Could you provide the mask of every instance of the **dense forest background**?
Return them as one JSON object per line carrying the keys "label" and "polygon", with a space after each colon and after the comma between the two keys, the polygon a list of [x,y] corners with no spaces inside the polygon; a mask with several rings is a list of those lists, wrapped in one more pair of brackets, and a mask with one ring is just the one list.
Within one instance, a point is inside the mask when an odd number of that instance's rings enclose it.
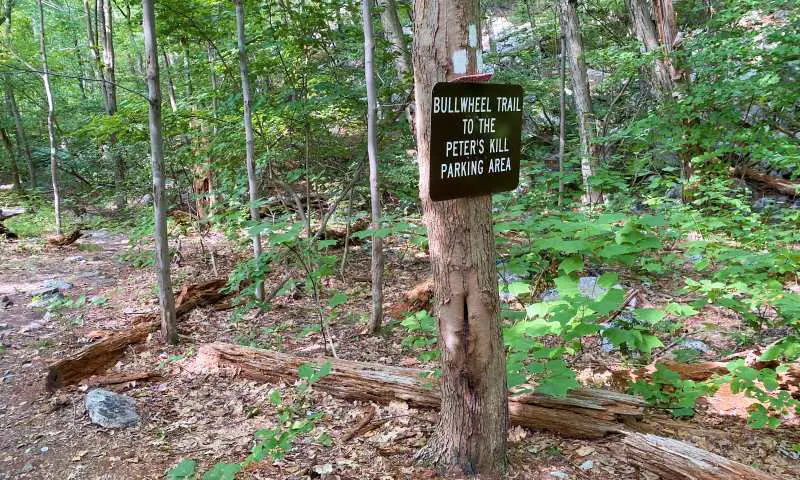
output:
{"label": "dense forest background", "polygon": [[[492,196],[502,335],[510,392],[566,398],[577,389],[593,385],[637,396],[655,413],[696,423],[692,433],[671,435],[683,440],[726,428],[714,418],[727,414],[741,420],[741,450],[720,443],[720,434],[694,444],[781,478],[798,478],[800,392],[800,4],[786,0],[480,0],[482,73],[492,73],[491,83],[521,84],[525,92],[521,178],[517,190]],[[153,5],[162,106],[164,198],[172,288],[178,295],[178,313],[198,282],[219,279],[227,307],[208,314],[210,329],[191,322],[167,335],[178,346],[155,345],[151,367],[167,378],[195,356],[195,345],[217,341],[275,351],[395,364],[439,374],[440,348],[420,196],[414,111],[414,4],[407,0],[368,1],[366,29],[360,1],[298,0],[217,2],[160,0]],[[0,336],[0,360],[15,373],[25,357],[57,361],[87,343],[86,331],[127,329],[128,324],[103,324],[110,310],[153,313],[159,293],[154,252],[152,122],[142,5],[128,0],[4,0],[0,31],[0,75],[5,97],[0,109],[0,221],[0,295],[9,295],[5,323],[33,337]],[[322,451],[358,423],[358,418],[324,426],[323,415],[301,416],[315,401],[306,390],[331,372],[323,367],[300,367],[301,386],[251,402],[244,418],[278,415],[277,427],[248,445],[222,448],[206,459],[178,442],[149,458],[158,475],[178,464],[187,478],[202,470],[231,476],[269,455],[275,465],[305,465],[307,475],[369,475],[369,452],[349,465]],[[31,334],[16,295],[40,298],[19,285],[66,275],[41,266],[91,255],[99,231],[124,236],[106,260],[120,283],[88,295],[66,290],[27,309],[61,323]],[[634,478],[626,467],[584,467],[590,456],[567,453],[597,446],[535,447],[516,429],[511,465],[529,479],[525,458],[537,456],[545,469],[580,478]],[[377,469],[395,479],[430,432],[421,426],[400,454]],[[374,136],[369,130],[367,63],[374,68]],[[364,32],[374,40],[374,58],[365,63]],[[310,460],[291,448],[294,441],[319,456]],[[31,463],[9,453],[15,472]],[[291,477],[286,471],[268,470],[264,478]],[[143,368],[126,360],[114,372]],[[5,452],[17,441],[0,442]]]}

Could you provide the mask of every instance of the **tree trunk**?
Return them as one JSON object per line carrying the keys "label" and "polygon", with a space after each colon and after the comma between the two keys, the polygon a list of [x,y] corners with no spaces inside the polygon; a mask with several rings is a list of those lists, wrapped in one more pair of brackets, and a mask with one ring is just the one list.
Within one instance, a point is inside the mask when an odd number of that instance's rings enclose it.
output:
{"label": "tree trunk", "polygon": [[162,53],[166,75],[168,89],[168,93],[171,109],[174,114],[177,110],[177,104],[174,84],[171,73],[171,63],[168,55],[166,51],[162,48]]}
{"label": "tree trunk", "polygon": [[212,131],[212,135],[216,136],[218,129],[217,123],[218,115],[218,79],[216,71],[216,52],[210,42],[208,46],[208,60],[210,69],[211,97],[212,115],[213,123],[211,131]]}
{"label": "tree trunk", "polygon": [[61,236],[61,211],[58,175],[57,156],[55,130],[55,115],[54,102],[49,79],[49,70],[46,47],[46,35],[42,0],[37,0],[39,17],[39,37],[40,51],[43,69],[42,78],[48,105],[48,114],[47,118],[48,134],[50,153],[50,167],[53,192],[55,218],[56,234]]}
{"label": "tree trunk", "polygon": [[161,118],[161,94],[158,64],[157,44],[153,4],[153,0],[142,0],[144,38],[146,61],[146,77],[148,89],[149,113],[149,126],[151,145],[151,165],[153,184],[153,195],[155,226],[154,230],[161,324],[162,336],[167,343],[176,344],[178,340],[175,305],[170,274],[170,259],[166,220],[166,210],[162,131]]}
{"label": "tree trunk", "polygon": [[[370,172],[369,180],[370,184],[371,210],[371,228],[375,233],[380,227],[380,198],[378,174],[377,141],[376,127],[377,97],[374,81],[374,38],[370,8],[370,0],[362,0],[362,9],[364,40],[365,79],[367,94],[367,121],[368,125],[367,144]],[[383,316],[383,251],[382,238],[376,233],[372,234],[372,242],[371,276],[372,280],[372,308],[367,330],[371,333],[376,333],[380,330]]]}
{"label": "tree trunk", "polygon": [[[411,56],[397,11],[396,0],[378,0],[378,3],[381,8],[381,22],[386,39],[391,46],[393,52],[398,79],[404,84],[411,79],[412,73],[412,61]],[[405,109],[407,120],[413,134],[414,123],[413,102],[410,102]]]}
{"label": "tree trunk", "polygon": [[[477,72],[477,57],[480,46],[479,5],[478,0],[415,0],[415,35],[413,55],[415,84],[416,118],[420,195],[428,233],[442,356],[442,405],[439,423],[427,446],[417,455],[419,459],[440,465],[460,467],[467,474],[504,472],[507,466],[506,441],[508,410],[506,391],[505,353],[501,340],[499,324],[499,300],[490,196],[432,202],[429,193],[429,177],[431,126],[431,100],[434,84]],[[452,59],[467,58],[466,65]]]}
{"label": "tree trunk", "polygon": [[[661,50],[661,45],[659,41],[657,29],[650,15],[650,10],[644,0],[626,0],[626,4],[636,36],[642,44],[644,52],[651,52]],[[656,57],[653,67],[653,72],[652,87],[663,97],[667,97],[671,96],[673,85],[668,66],[663,57]]]}
{"label": "tree trunk", "polygon": [[77,65],[78,65],[78,77],[77,81],[81,97],[81,100],[86,101],[87,99],[87,89],[85,85],[85,77],[86,75],[83,58],[79,46],[78,37],[73,37],[74,52]]}
{"label": "tree trunk", "polygon": [[[113,117],[117,111],[116,81],[115,74],[115,58],[113,40],[113,13],[111,0],[102,0],[102,18],[101,22],[102,30],[101,36],[103,47],[104,78],[106,98],[106,112],[109,117]],[[110,159],[114,166],[114,180],[116,191],[116,205],[118,210],[124,207],[125,201],[123,184],[124,176],[124,167],[122,157],[116,149],[117,138],[115,133],[111,133],[108,145],[104,148],[104,152]]]}
{"label": "tree trunk", "polygon": [[[243,113],[246,143],[246,165],[248,178],[251,220],[257,223],[260,219],[257,203],[259,197],[257,189],[257,182],[255,170],[254,137],[252,121],[249,77],[244,25],[244,13],[241,0],[234,0],[236,13],[237,33],[243,103]],[[261,254],[261,239],[260,234],[254,234],[252,238],[254,261],[258,264]],[[264,293],[263,278],[257,278],[255,282],[256,288],[256,297],[259,301],[264,299]]]}
{"label": "tree trunk", "polygon": [[93,25],[97,16],[97,11],[93,12],[89,4],[89,0],[83,0],[84,14],[86,22],[87,34],[87,45],[93,57],[92,70],[92,77],[100,81],[101,94],[105,105],[107,97],[105,80],[103,72],[103,65],[99,51],[99,46],[96,40],[97,36]]}
{"label": "tree trunk", "polygon": [[566,100],[566,43],[563,34],[560,38],[561,42],[560,75],[560,89],[559,104],[560,108],[559,123],[559,142],[558,159],[559,175],[558,198],[558,206],[561,207],[563,202],[564,186],[564,165],[565,143]]}
{"label": "tree trunk", "polygon": [[[30,147],[27,141],[20,113],[19,112],[14,94],[10,74],[4,74],[4,90],[6,103],[11,117],[13,118],[16,133],[17,147],[20,153],[25,159],[28,172],[29,187],[33,188],[37,185]],[[6,37],[8,42],[11,42],[12,1],[7,1],[4,9]]]}
{"label": "tree trunk", "polygon": [[597,145],[592,144],[595,134],[595,120],[593,114],[589,85],[578,16],[576,9],[577,0],[559,0],[559,5],[562,34],[565,39],[570,66],[576,112],[578,119],[581,148],[581,170],[585,193],[584,203],[591,205],[602,201],[602,193],[593,189],[590,179],[595,175],[597,167],[597,159],[599,155],[599,149]]}
{"label": "tree trunk", "polygon": [[16,159],[16,152],[8,134],[5,128],[0,128],[0,137],[2,137],[2,141],[7,151],[9,159],[9,164],[12,177],[12,182],[15,190],[19,192],[23,191],[22,183]]}
{"label": "tree trunk", "polygon": [[20,153],[25,159],[28,172],[28,183],[31,188],[36,187],[36,177],[32,157],[31,150],[27,140],[21,116],[17,107],[16,100],[13,92],[13,88],[7,76],[6,78],[5,93],[6,101],[11,117],[13,118],[16,132],[17,146]]}

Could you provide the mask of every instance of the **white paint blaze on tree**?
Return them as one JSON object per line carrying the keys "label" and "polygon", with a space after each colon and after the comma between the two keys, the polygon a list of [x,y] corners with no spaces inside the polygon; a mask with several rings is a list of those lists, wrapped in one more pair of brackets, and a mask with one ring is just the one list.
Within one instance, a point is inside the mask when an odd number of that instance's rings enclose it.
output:
{"label": "white paint blaze on tree", "polygon": [[[377,141],[376,125],[377,103],[377,95],[374,80],[374,38],[370,8],[370,0],[362,0],[362,10],[364,37],[365,80],[368,100],[368,130],[367,141],[370,172],[371,220],[371,227],[374,232],[380,228],[380,198],[378,174]],[[382,239],[378,234],[373,234],[372,238],[371,267],[372,289],[372,308],[368,328],[371,334],[380,331],[383,314],[383,248]]]}
{"label": "white paint blaze on tree", "polygon": [[416,107],[416,127],[421,200],[428,234],[434,282],[435,309],[438,316],[442,366],[441,393],[442,398],[440,420],[429,442],[418,454],[418,459],[445,467],[456,467],[468,474],[495,474],[506,470],[506,440],[508,416],[505,353],[501,340],[495,246],[491,214],[492,202],[488,196],[433,202],[429,194],[429,177],[431,126],[431,97],[435,83],[478,71],[480,9],[478,0],[415,0],[415,33],[413,51]]}
{"label": "white paint blaze on tree", "polygon": [[175,303],[170,274],[170,261],[167,231],[166,214],[162,127],[161,120],[161,93],[160,86],[153,0],[142,0],[144,43],[146,59],[146,78],[148,89],[149,113],[149,128],[151,143],[151,168],[152,172],[155,221],[154,234],[162,334],[166,342],[174,344],[178,341],[176,322]]}
{"label": "white paint blaze on tree", "polygon": [[55,127],[55,112],[54,101],[49,78],[49,69],[46,46],[46,37],[44,15],[42,0],[38,0],[39,26],[39,35],[40,53],[42,61],[42,79],[44,86],[48,107],[47,123],[50,155],[50,167],[53,192],[56,231],[57,235],[62,235],[61,222],[61,211],[56,148]]}
{"label": "white paint blaze on tree", "polygon": [[[246,143],[246,166],[248,177],[251,219],[255,222],[261,220],[257,205],[258,195],[255,170],[254,137],[252,122],[249,75],[244,26],[244,13],[241,0],[234,0],[236,13],[238,48],[239,53],[242,93],[244,114],[243,112]],[[258,263],[261,253],[261,236],[256,233],[252,237],[254,260]],[[264,299],[263,278],[256,281],[256,297],[259,301]]]}

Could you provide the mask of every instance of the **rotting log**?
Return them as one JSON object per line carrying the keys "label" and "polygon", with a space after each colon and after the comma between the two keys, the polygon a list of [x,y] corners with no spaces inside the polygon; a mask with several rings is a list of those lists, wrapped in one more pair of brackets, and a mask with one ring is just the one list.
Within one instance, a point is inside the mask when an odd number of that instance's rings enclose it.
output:
{"label": "rotting log", "polygon": [[[65,386],[75,384],[86,378],[96,375],[113,366],[123,355],[128,346],[142,342],[152,333],[160,329],[159,317],[156,313],[135,316],[132,321],[133,327],[124,331],[112,333],[101,340],[89,345],[49,366],[46,381],[46,389],[51,392]],[[180,318],[195,308],[214,304],[228,296],[219,291],[227,282],[220,279],[184,287],[177,299],[176,317]]]}
{"label": "rotting log", "polygon": [[[564,399],[533,393],[509,397],[509,421],[513,424],[540,430],[546,430],[565,437],[596,439],[612,434],[621,434],[624,458],[633,465],[660,474],[662,479],[729,480],[775,480],[771,476],[747,466],[677,440],[630,431],[643,415],[643,401],[638,397],[600,389],[583,388],[571,391]],[[194,367],[199,373],[230,372],[237,376],[271,383],[294,382],[298,368],[305,363],[331,363],[331,373],[318,381],[314,387],[339,398],[380,403],[401,400],[416,408],[440,408],[439,385],[422,370],[329,358],[309,358],[224,343],[213,343],[201,346]]]}
{"label": "rotting log", "polygon": [[792,197],[797,196],[800,191],[800,183],[796,183],[759,172],[753,169],[747,168],[737,168],[734,172],[735,175],[742,176],[747,179],[758,183],[770,189]]}
{"label": "rotting log", "polygon": [[64,236],[63,235],[58,237],[49,239],[48,242],[51,245],[61,247],[70,245],[79,239],[82,235],[81,229],[76,229],[68,235]]}
{"label": "rotting log", "polygon": [[[201,346],[196,364],[200,370],[230,370],[243,377],[274,383],[294,381],[300,364],[311,362],[331,362],[332,373],[318,381],[314,387],[340,398],[385,403],[395,400],[404,401],[415,408],[438,408],[440,404],[439,384],[423,370],[328,358],[310,358],[223,343],[214,343]],[[639,418],[643,413],[643,401],[637,397],[598,389],[578,389],[561,399],[534,393],[511,397],[509,401],[510,423],[537,429],[549,430],[567,436],[578,438],[600,438],[608,434],[621,432],[624,428],[623,421]]]}
{"label": "rotting log", "polygon": [[627,432],[622,440],[622,455],[627,462],[640,468],[658,474],[662,480],[738,480],[742,479],[753,480],[775,480],[772,476],[748,466],[696,447],[684,442],[655,435]]}
{"label": "rotting log", "polygon": [[78,383],[83,379],[102,372],[114,365],[123,355],[128,346],[145,340],[150,333],[158,330],[160,326],[155,319],[155,315],[147,315],[141,317],[149,317],[147,321],[142,321],[129,330],[114,333],[102,340],[87,346],[75,353],[63,359],[56,362],[49,367],[46,382],[46,387],[48,391],[52,392],[62,387]]}
{"label": "rotting log", "polygon": [[402,302],[392,305],[389,309],[389,315],[397,320],[402,319],[404,315],[418,311],[430,309],[433,296],[433,277],[429,276],[424,280],[413,287],[404,294]]}

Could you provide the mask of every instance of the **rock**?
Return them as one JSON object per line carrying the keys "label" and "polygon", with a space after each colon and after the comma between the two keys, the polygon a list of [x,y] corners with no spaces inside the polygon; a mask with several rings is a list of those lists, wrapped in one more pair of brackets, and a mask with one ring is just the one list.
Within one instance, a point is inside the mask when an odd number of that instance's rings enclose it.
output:
{"label": "rock", "polygon": [[4,308],[4,309],[9,307],[13,305],[14,304],[12,300],[7,296],[4,296],[0,297],[0,307]]}
{"label": "rock", "polygon": [[58,289],[60,291],[64,290],[68,290],[72,288],[72,284],[62,280],[54,279],[53,280],[49,280],[45,283],[46,287]]}
{"label": "rock", "polygon": [[562,480],[566,480],[570,477],[567,473],[560,471],[552,471],[548,473],[550,477]]}
{"label": "rock", "polygon": [[56,296],[60,294],[58,287],[45,286],[31,291],[30,293],[32,297],[38,297],[42,298],[50,296]]}
{"label": "rock", "polygon": [[585,471],[591,470],[589,469],[593,468],[593,460],[588,460],[584,462],[578,467],[582,470]]}
{"label": "rock", "polygon": [[671,199],[683,199],[683,188],[681,184],[675,184],[665,192],[665,197]]}
{"label": "rock", "polygon": [[94,389],[88,393],[85,400],[85,404],[91,420],[94,423],[107,428],[125,428],[139,423],[140,418],[136,411],[136,405],[134,400],[128,396],[122,395],[103,389]]}
{"label": "rock", "polygon": [[680,344],[682,347],[690,349],[695,350],[702,353],[709,353],[714,351],[709,345],[702,341],[695,339],[688,338],[683,340]]}
{"label": "rock", "polygon": [[[592,276],[580,277],[578,284],[578,289],[581,295],[593,300],[597,300],[607,293],[608,289],[598,286],[597,282],[600,277]],[[560,300],[560,295],[556,289],[550,289],[542,293],[541,300],[547,302]],[[622,288],[618,284],[617,288]]]}
{"label": "rock", "polygon": [[784,207],[788,206],[789,202],[788,197],[782,196],[765,196],[752,203],[751,207],[753,211],[757,212],[761,212],[765,210],[777,208]]}

